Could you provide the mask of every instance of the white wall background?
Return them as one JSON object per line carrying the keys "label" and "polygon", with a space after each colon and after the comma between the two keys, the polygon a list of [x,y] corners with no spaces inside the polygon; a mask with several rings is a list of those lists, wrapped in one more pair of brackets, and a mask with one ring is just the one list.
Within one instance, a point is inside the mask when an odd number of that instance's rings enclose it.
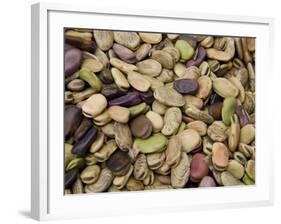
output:
{"label": "white wall background", "polygon": [[[0,95],[1,108],[0,113],[0,218],[0,223],[35,223],[29,218],[30,206],[30,4],[37,2],[35,1],[10,0],[1,2],[0,13]],[[91,223],[95,222],[104,223],[193,223],[222,223],[226,224],[237,223],[281,223],[281,200],[280,196],[281,188],[281,154],[278,142],[279,138],[280,113],[281,81],[279,71],[280,60],[281,20],[280,7],[277,0],[256,1],[236,0],[231,1],[221,0],[201,0],[197,1],[183,0],[163,0],[159,1],[145,0],[100,0],[76,0],[63,1],[59,0],[56,2],[68,2],[82,4],[89,4],[112,8],[117,7],[145,9],[173,10],[230,14],[275,17],[275,49],[271,59],[275,61],[275,74],[264,74],[270,79],[276,78],[274,91],[270,97],[274,97],[271,116],[276,119],[271,130],[264,130],[272,133],[272,139],[275,143],[275,205],[271,207],[215,210],[167,214],[158,214],[146,216],[133,216],[114,218],[104,218],[97,220],[78,220],[58,222],[56,223]]]}

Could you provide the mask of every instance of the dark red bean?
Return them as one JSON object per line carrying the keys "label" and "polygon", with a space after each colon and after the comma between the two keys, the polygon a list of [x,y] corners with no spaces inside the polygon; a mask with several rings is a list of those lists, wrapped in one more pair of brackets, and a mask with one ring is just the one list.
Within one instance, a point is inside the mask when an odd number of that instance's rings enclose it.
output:
{"label": "dark red bean", "polygon": [[174,81],[174,89],[178,92],[182,94],[184,94],[195,95],[198,89],[198,82],[196,80],[188,79],[179,79]]}
{"label": "dark red bean", "polygon": [[196,153],[192,158],[191,164],[191,168],[190,179],[194,182],[199,182],[203,177],[208,175],[209,169],[207,161],[205,159],[205,155],[201,153]]}

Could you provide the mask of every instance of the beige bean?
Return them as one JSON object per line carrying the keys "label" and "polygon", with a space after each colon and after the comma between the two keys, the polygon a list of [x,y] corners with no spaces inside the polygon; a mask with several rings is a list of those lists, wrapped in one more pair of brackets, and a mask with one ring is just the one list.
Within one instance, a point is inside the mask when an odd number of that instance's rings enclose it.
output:
{"label": "beige bean", "polygon": [[203,136],[207,134],[207,124],[206,124],[202,121],[196,120],[198,121],[193,121],[187,124],[186,128],[187,126],[187,128],[196,130],[199,134],[201,136]]}
{"label": "beige bean", "polygon": [[82,107],[83,113],[86,117],[90,117],[91,118],[96,116],[103,112],[107,105],[107,99],[101,94],[95,94],[88,98],[85,103]]}
{"label": "beige bean", "polygon": [[202,76],[196,81],[198,81],[198,85],[199,85],[197,94],[196,95],[198,98],[205,99],[210,95],[212,88],[212,80],[207,76]]}
{"label": "beige bean", "polygon": [[111,71],[112,76],[117,86],[122,89],[123,88],[127,89],[128,87],[129,89],[130,85],[128,81],[122,72],[116,68],[112,68]]}
{"label": "beige bean", "polygon": [[133,88],[142,92],[147,92],[149,89],[151,85],[152,84],[139,73],[134,71],[129,71],[127,75],[128,81]]}
{"label": "beige bean", "polygon": [[164,124],[163,118],[157,113],[153,111],[148,111],[146,114],[146,116],[151,122],[153,128],[153,132],[155,133],[159,132],[162,128]]}
{"label": "beige bean", "polygon": [[202,142],[201,137],[198,132],[192,129],[187,129],[183,131],[178,135],[180,139],[182,146],[182,151],[188,153],[197,148],[201,145]]}
{"label": "beige bean", "polygon": [[109,106],[108,112],[110,117],[115,121],[116,121],[120,123],[127,123],[129,119],[130,115],[130,110],[128,108],[119,106],[111,106],[110,108]]}
{"label": "beige bean", "polygon": [[143,42],[151,44],[155,44],[159,43],[162,39],[162,34],[160,33],[148,33],[140,32],[139,35]]}

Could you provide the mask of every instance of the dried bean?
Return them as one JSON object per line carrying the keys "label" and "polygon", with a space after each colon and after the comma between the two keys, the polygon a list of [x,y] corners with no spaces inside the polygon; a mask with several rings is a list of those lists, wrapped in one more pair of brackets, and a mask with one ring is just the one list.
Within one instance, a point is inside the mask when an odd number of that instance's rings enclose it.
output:
{"label": "dried bean", "polygon": [[195,95],[197,91],[198,87],[198,82],[196,80],[186,79],[182,79],[178,80],[175,80],[174,83],[174,87],[179,93],[184,94]]}
{"label": "dried bean", "polygon": [[95,192],[108,192],[144,190],[250,185],[255,185],[255,162],[256,154],[255,127],[255,38],[184,34],[173,34],[102,30],[77,28],[65,28],[64,69],[64,106],[64,154],[65,194],[75,194]]}

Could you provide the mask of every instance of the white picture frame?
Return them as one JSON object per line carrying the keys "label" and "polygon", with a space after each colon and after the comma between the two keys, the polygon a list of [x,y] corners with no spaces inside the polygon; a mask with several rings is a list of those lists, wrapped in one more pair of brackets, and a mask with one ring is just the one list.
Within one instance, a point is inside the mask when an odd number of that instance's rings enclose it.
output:
{"label": "white picture frame", "polygon": [[[67,5],[59,4],[40,3],[32,5],[32,164],[31,213],[33,218],[40,220],[123,215],[128,214],[177,212],[194,209],[202,209],[240,207],[267,205],[273,204],[273,144],[270,140],[270,134],[266,132],[270,115],[267,97],[270,93],[270,79],[266,78],[264,74],[273,74],[270,58],[273,46],[273,19],[256,17],[206,14],[202,13],[134,10],[118,9],[98,9],[93,6]],[[203,34],[233,36],[256,36],[256,62],[256,124],[257,128],[256,133],[257,156],[256,163],[256,186],[197,189],[186,189],[166,191],[107,193],[89,194],[70,196],[63,196],[63,74],[63,27],[92,28],[119,30],[127,30]]]}

